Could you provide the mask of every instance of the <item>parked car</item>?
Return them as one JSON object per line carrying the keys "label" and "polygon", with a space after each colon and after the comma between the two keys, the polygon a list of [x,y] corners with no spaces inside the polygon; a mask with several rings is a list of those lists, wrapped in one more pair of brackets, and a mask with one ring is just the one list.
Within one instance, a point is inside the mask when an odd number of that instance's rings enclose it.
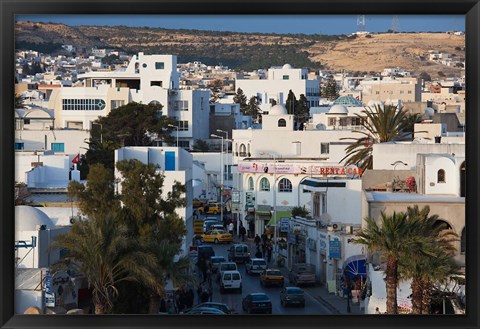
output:
{"label": "parked car", "polygon": [[247,274],[251,274],[255,273],[259,274],[266,270],[267,269],[267,265],[266,261],[262,258],[250,258],[245,264]]}
{"label": "parked car", "polygon": [[225,257],[221,256],[212,256],[210,259],[212,263],[212,272],[215,273],[217,272],[220,264],[221,263],[226,261]]}
{"label": "parked car", "polygon": [[242,299],[242,309],[250,314],[255,313],[263,313],[272,314],[272,303],[270,298],[267,294],[263,293],[251,293],[247,295]]}
{"label": "parked car", "polygon": [[315,274],[315,270],[313,265],[304,263],[298,263],[293,265],[289,273],[289,281],[294,285],[315,285],[316,281]]}
{"label": "parked car", "polygon": [[223,274],[223,272],[227,271],[238,270],[237,265],[236,263],[232,262],[223,262],[218,265],[218,270],[217,281],[220,282],[220,280]]}
{"label": "parked car", "polygon": [[211,307],[195,307],[184,312],[181,314],[196,315],[224,315],[227,313],[225,313],[221,310],[217,308]]}
{"label": "parked car", "polygon": [[220,280],[220,292],[223,293],[227,290],[237,290],[242,293],[242,280],[240,272],[238,270],[236,271],[226,271],[222,273],[222,276]]}
{"label": "parked car", "polygon": [[304,291],[300,288],[296,287],[286,287],[281,290],[280,295],[281,306],[296,305],[298,305],[302,307],[305,307],[305,295]]}
{"label": "parked car", "polygon": [[216,214],[214,215],[221,213],[221,207],[220,203],[208,203],[208,205],[204,208],[208,208],[205,211],[205,213],[210,214]]}
{"label": "parked car", "polygon": [[240,263],[242,263],[250,259],[250,253],[247,245],[245,244],[234,244],[230,247],[228,255],[228,260]]}
{"label": "parked car", "polygon": [[260,275],[260,283],[262,286],[275,285],[282,287],[284,286],[284,277],[279,269],[265,269]]}
{"label": "parked car", "polygon": [[226,314],[232,314],[233,312],[233,311],[227,304],[216,302],[204,302],[206,303],[202,303],[194,307],[195,308],[207,307],[210,308],[215,308],[220,310]]}
{"label": "parked car", "polygon": [[224,226],[221,224],[214,224],[210,226],[210,230],[225,230]]}
{"label": "parked car", "polygon": [[222,243],[229,243],[233,242],[233,236],[229,233],[222,230],[212,230],[207,233],[202,235],[202,242],[208,242],[217,244]]}

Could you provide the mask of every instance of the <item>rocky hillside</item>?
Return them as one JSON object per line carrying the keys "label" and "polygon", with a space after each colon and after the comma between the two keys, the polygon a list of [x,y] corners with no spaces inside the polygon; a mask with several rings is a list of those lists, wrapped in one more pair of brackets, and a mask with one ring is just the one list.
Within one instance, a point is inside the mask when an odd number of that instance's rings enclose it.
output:
{"label": "rocky hillside", "polygon": [[446,52],[458,57],[464,57],[465,37],[442,33],[388,33],[365,35],[354,37],[343,35],[335,36],[292,34],[285,35],[187,30],[175,30],[156,28],[135,28],[123,26],[68,26],[60,24],[18,21],[16,27],[16,36],[17,48],[43,49],[56,49],[63,44],[72,44],[82,52],[94,47],[101,47],[119,49],[131,54],[141,51],[149,54],[158,53],[177,53],[179,62],[198,60],[211,65],[222,63],[236,69],[253,69],[288,63],[295,67],[325,68],[337,71],[341,70],[367,72],[373,71],[377,72],[386,67],[399,67],[419,73],[425,71],[434,77],[441,71],[448,76],[461,74],[461,68],[449,67],[422,59],[430,50]]}

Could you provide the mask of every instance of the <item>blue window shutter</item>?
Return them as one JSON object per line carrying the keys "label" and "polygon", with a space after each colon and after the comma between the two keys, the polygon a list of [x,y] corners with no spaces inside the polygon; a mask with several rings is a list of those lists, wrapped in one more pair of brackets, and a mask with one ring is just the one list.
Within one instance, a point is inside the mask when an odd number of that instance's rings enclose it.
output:
{"label": "blue window shutter", "polygon": [[175,152],[171,151],[167,151],[166,153],[165,151],[165,170],[168,171],[175,171]]}

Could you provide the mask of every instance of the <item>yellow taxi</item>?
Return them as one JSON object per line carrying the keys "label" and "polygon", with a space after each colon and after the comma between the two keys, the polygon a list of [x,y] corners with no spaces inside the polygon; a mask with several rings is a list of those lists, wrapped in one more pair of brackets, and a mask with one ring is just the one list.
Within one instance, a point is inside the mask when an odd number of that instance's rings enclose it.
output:
{"label": "yellow taxi", "polygon": [[277,285],[281,287],[283,287],[284,283],[284,277],[279,269],[265,269],[260,275],[260,283],[262,286],[273,285]]}
{"label": "yellow taxi", "polygon": [[221,207],[220,203],[209,203],[205,208],[206,213],[209,214],[220,214],[221,212]]}
{"label": "yellow taxi", "polygon": [[223,230],[212,230],[207,233],[202,235],[201,238],[202,238],[202,242],[219,244],[220,243],[229,243],[233,242],[233,237],[230,233],[226,232]]}

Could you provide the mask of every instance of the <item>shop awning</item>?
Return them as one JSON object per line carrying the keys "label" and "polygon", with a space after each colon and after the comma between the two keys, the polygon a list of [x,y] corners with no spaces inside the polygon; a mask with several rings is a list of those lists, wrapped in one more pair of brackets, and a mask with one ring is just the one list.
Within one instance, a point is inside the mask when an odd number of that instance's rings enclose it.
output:
{"label": "shop awning", "polygon": [[271,206],[269,205],[258,205],[255,211],[255,214],[258,216],[271,216]]}
{"label": "shop awning", "polygon": [[366,257],[363,255],[353,255],[355,256],[351,256],[344,261],[343,266],[343,272],[345,276],[352,278],[360,277],[365,279],[367,275],[366,264]]}

